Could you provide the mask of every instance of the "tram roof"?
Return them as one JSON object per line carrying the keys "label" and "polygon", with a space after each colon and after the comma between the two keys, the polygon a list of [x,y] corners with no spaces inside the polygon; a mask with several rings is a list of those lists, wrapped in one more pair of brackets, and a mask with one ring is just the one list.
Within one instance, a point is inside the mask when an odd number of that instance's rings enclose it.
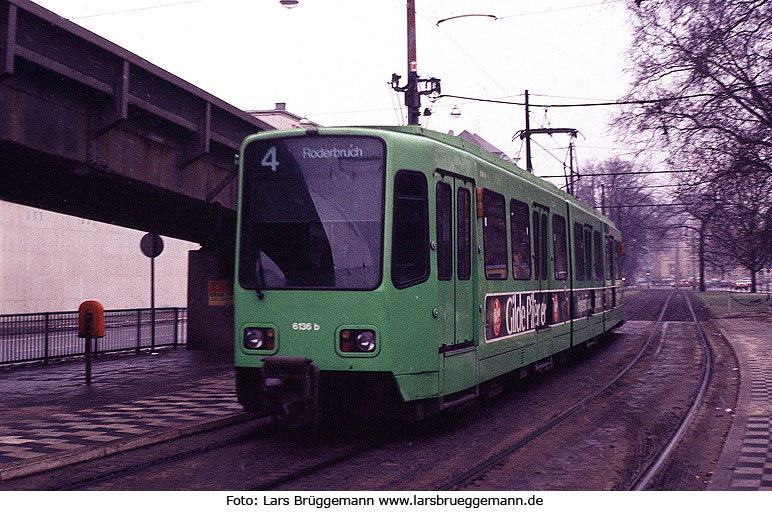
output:
{"label": "tram roof", "polygon": [[[469,153],[494,165],[518,176],[561,197],[578,208],[586,211],[597,217],[610,226],[615,227],[614,223],[596,209],[559,188],[550,182],[524,170],[512,162],[504,159],[482,148],[478,145],[455,135],[447,134],[416,126],[389,126],[373,125],[371,126],[349,126],[315,127],[311,130],[317,133],[333,132],[337,130],[365,130],[394,132],[408,135],[425,137]],[[280,132],[292,134],[308,131],[298,128]],[[262,135],[268,135],[264,131]]]}
{"label": "tram roof", "polygon": [[576,206],[593,214],[611,226],[615,226],[613,222],[596,209],[559,188],[550,182],[536,176],[513,163],[498,156],[482,148],[476,144],[454,135],[442,133],[417,126],[362,126],[363,129],[383,130],[421,136],[435,140],[471,153],[478,157],[549,190],[567,200]]}

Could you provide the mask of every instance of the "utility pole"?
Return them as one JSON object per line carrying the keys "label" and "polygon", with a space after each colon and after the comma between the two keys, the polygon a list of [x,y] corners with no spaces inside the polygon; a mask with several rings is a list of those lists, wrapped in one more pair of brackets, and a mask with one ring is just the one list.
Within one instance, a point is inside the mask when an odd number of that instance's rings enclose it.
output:
{"label": "utility pole", "polygon": [[602,215],[606,216],[605,207],[605,184],[601,184],[601,211]]}
{"label": "utility pole", "polygon": [[574,181],[573,158],[573,138],[569,143],[569,180],[567,183],[567,192],[573,196],[574,196]]}
{"label": "utility pole", "polygon": [[417,55],[415,24],[415,0],[407,0],[407,66],[408,80],[405,93],[405,102],[408,112],[408,125],[418,125],[420,113],[420,97],[418,90]]}
{"label": "utility pole", "polygon": [[[528,118],[526,115],[526,130],[518,131],[513,138],[513,141],[517,136],[526,141],[526,170],[533,173],[530,146],[530,136],[534,134],[546,134],[550,135],[555,134],[569,134],[573,139],[577,136],[579,130],[572,128],[552,128],[530,129],[529,126]],[[528,111],[527,94],[526,95],[526,113]],[[572,149],[572,145],[568,148]]]}
{"label": "utility pole", "polygon": [[[405,93],[405,102],[408,112],[408,125],[419,125],[420,109],[421,103],[420,98],[422,94],[439,95],[441,91],[440,86],[440,79],[435,78],[423,79],[419,78],[417,70],[417,52],[415,18],[415,0],[407,0],[407,85],[399,86],[400,75],[392,74],[391,85],[394,90]],[[428,115],[432,113],[427,109],[424,114]],[[423,90],[419,90],[419,86],[423,86]]]}
{"label": "utility pole", "polygon": [[[526,152],[526,170],[533,174],[533,169],[531,151],[531,134],[548,134],[550,135],[558,133],[568,134],[574,139],[577,135],[579,130],[572,128],[554,128],[530,129],[529,102],[529,90],[525,90],[525,129],[521,131],[516,132],[512,139],[513,140],[518,137],[525,140]],[[571,180],[567,182],[567,189],[570,194],[573,194],[573,188],[572,184],[573,178],[573,158],[572,145],[568,145],[571,152]]]}
{"label": "utility pole", "polygon": [[527,171],[533,173],[533,170],[531,157],[531,153],[530,134],[531,134],[529,116],[529,91],[525,89],[525,132],[524,132],[526,147],[526,167]]}

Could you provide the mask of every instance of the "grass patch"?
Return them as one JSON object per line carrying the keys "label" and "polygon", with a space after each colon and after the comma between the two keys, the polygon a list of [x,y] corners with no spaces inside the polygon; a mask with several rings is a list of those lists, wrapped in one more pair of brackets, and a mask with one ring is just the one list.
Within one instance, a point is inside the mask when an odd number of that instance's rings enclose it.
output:
{"label": "grass patch", "polygon": [[698,298],[709,308],[714,317],[722,317],[747,315],[770,312],[770,299],[768,294],[764,293],[749,293],[718,291],[697,293]]}

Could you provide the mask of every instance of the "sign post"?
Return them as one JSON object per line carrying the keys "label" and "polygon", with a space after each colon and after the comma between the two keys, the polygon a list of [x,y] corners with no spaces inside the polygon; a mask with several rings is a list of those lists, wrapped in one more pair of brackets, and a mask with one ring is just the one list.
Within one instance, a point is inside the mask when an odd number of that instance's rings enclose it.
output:
{"label": "sign post", "polygon": [[140,244],[140,248],[143,254],[151,260],[151,354],[155,354],[155,295],[154,286],[155,276],[154,261],[162,252],[164,247],[163,240],[157,234],[147,233],[142,238]]}

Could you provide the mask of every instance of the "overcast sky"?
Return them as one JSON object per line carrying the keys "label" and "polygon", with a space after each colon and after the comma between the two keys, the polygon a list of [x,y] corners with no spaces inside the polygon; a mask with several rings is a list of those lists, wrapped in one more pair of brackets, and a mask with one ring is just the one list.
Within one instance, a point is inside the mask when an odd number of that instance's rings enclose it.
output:
{"label": "overcast sky", "polygon": [[[245,109],[271,109],[276,102],[286,102],[288,110],[326,126],[338,125],[405,124],[404,99],[388,86],[392,72],[406,76],[406,9],[404,0],[301,0],[296,9],[287,9],[274,0],[37,0],[39,4],[121,46],[235,106]],[[416,0],[418,74],[440,78],[444,94],[523,101],[523,91],[529,89],[532,103],[552,104],[619,99],[628,89],[625,56],[630,39],[622,0]],[[443,98],[436,101],[431,118],[421,117],[422,125],[443,132],[467,130],[479,134],[525,166],[525,151],[520,139],[511,140],[515,132],[524,128],[524,108]],[[579,129],[581,135],[576,142],[580,169],[590,161],[629,155],[629,149],[619,144],[608,126],[614,108],[531,108],[531,127],[566,127]],[[568,136],[536,135],[532,141],[536,175],[562,174],[567,155]],[[496,15],[498,19],[471,16],[436,24],[440,19],[472,13]],[[463,113],[456,119],[449,115],[454,105]],[[432,106],[424,96],[421,107]]]}

